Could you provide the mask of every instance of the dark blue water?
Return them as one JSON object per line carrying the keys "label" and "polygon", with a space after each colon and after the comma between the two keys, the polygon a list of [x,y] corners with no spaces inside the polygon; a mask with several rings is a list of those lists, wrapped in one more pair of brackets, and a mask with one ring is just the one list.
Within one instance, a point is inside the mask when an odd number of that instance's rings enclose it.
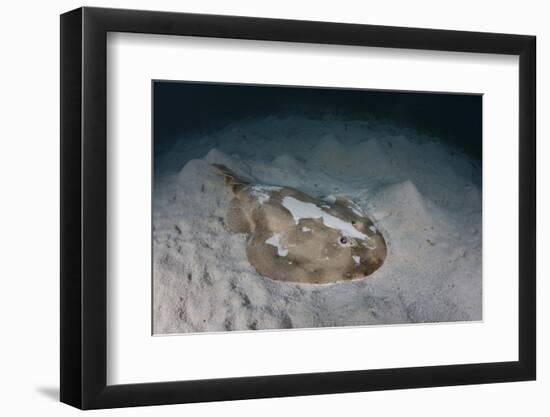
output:
{"label": "dark blue water", "polygon": [[431,134],[463,150],[478,161],[482,159],[482,95],[380,91],[349,89],[265,86],[237,84],[172,82],[155,81],[153,86],[154,98],[154,144],[169,144],[200,132],[209,132],[241,119],[273,115],[304,114],[312,117],[330,114],[355,119],[360,118],[382,120],[400,127],[414,128],[423,133]]}

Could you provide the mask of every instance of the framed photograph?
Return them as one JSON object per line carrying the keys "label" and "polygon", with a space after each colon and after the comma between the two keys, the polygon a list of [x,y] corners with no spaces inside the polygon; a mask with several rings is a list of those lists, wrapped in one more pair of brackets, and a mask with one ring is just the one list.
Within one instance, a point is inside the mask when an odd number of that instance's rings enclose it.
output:
{"label": "framed photograph", "polygon": [[210,15],[93,8],[82,8],[61,15],[61,401],[85,409],[534,380],[536,372],[535,36]]}

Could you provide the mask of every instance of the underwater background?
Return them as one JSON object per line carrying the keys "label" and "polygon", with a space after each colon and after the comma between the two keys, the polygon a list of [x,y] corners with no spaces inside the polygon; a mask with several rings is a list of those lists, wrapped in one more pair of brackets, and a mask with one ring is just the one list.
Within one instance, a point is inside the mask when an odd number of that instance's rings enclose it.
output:
{"label": "underwater background", "polygon": [[[165,334],[447,322],[482,320],[482,95],[400,92],[153,81],[153,135],[154,159],[153,218],[153,334]],[[318,199],[331,195],[345,196],[359,206],[373,221],[386,239],[388,254],[382,267],[364,279],[324,285],[279,282],[259,274],[246,258],[247,235],[229,231],[226,214],[233,194],[210,164],[221,164],[258,184],[292,187]]]}
{"label": "underwater background", "polygon": [[[403,92],[350,89],[298,87],[213,83],[153,81],[153,129],[155,164],[155,174],[177,170],[182,166],[163,166],[161,161],[164,154],[172,151],[175,145],[182,147],[188,144],[189,152],[187,156],[182,155],[182,161],[187,162],[188,158],[199,157],[194,151],[197,139],[231,124],[235,125],[242,121],[277,116],[283,119],[290,116],[304,116],[311,119],[335,118],[341,120],[360,120],[396,129],[412,129],[417,134],[442,142],[463,152],[481,164],[482,154],[482,96],[473,94],[455,94],[420,92]],[[215,145],[222,148],[231,148],[231,144],[221,141]],[[296,143],[293,137],[290,147]],[[285,137],[278,137],[279,142]]]}

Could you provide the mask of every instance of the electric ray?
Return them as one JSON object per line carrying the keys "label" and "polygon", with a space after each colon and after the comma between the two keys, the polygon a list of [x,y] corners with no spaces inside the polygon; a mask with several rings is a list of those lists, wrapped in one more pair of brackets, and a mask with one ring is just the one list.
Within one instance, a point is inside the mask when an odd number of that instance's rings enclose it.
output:
{"label": "electric ray", "polygon": [[331,196],[324,199],[318,199],[298,190],[288,187],[256,184],[240,177],[223,165],[211,164],[224,176],[234,195],[227,212],[227,224],[233,233],[244,233],[248,235],[246,251],[248,260],[259,274],[280,281],[320,284],[348,281],[370,275],[382,265],[386,256],[386,243],[381,233],[359,206],[347,198]]}

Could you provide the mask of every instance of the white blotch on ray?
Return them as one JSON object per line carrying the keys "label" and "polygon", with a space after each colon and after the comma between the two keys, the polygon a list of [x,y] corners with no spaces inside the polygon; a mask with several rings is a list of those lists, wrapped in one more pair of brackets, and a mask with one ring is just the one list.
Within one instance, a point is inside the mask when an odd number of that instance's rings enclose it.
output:
{"label": "white blotch on ray", "polygon": [[284,257],[288,255],[288,249],[284,248],[281,243],[280,240],[280,234],[276,233],[272,236],[272,237],[266,240],[265,243],[276,247],[277,248],[277,252],[279,256]]}
{"label": "white blotch on ray", "polygon": [[285,196],[282,201],[283,205],[292,215],[296,224],[303,218],[306,219],[322,219],[325,226],[338,230],[345,236],[365,240],[369,240],[372,239],[368,236],[355,229],[351,223],[337,217],[324,211],[319,207],[312,203],[308,203],[298,200],[293,197]]}

